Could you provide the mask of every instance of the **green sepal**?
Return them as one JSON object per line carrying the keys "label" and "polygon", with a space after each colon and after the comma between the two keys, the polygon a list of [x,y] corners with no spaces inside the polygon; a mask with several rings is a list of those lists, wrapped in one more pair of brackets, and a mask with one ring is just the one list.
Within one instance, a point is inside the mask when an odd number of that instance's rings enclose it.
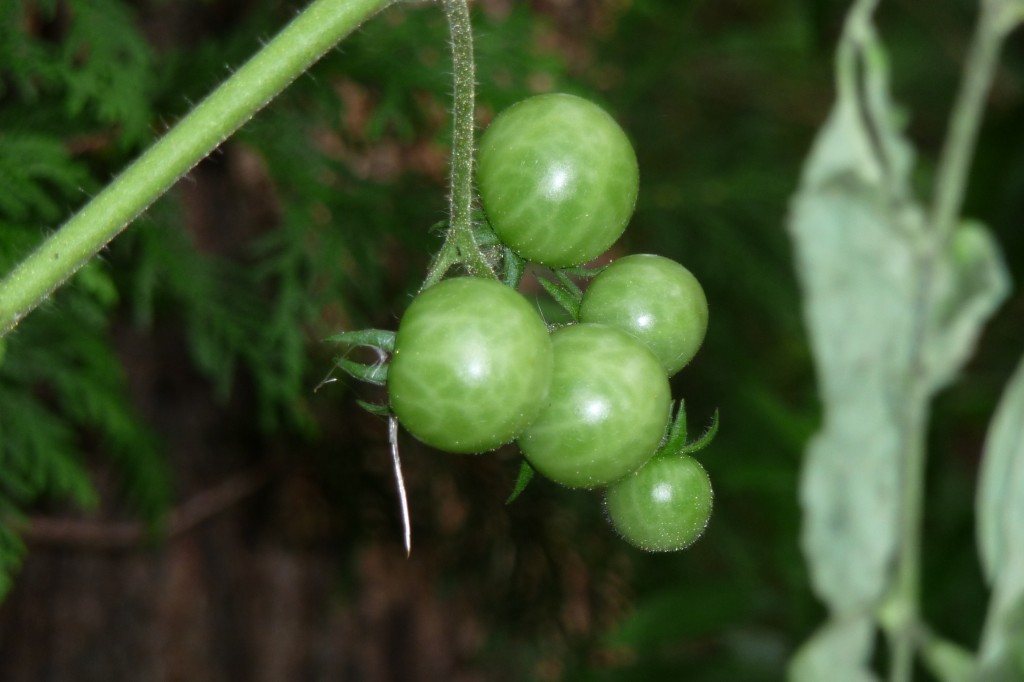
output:
{"label": "green sepal", "polygon": [[503,246],[502,252],[504,275],[503,280],[506,285],[514,289],[518,287],[525,271],[527,261],[517,254],[507,246]]}
{"label": "green sepal", "polygon": [[390,330],[368,329],[361,330],[341,332],[326,338],[326,342],[352,347],[361,346],[379,349],[386,352],[393,352],[395,343],[395,332]]}
{"label": "green sepal", "polygon": [[501,243],[496,234],[486,221],[477,220],[474,224],[472,230],[476,244],[481,247],[488,247],[500,245]]}
{"label": "green sepal", "polygon": [[380,362],[370,365],[354,361],[344,357],[340,357],[336,359],[336,366],[341,369],[354,378],[373,384],[382,386],[386,384],[388,372],[388,363],[384,362]]}
{"label": "green sepal", "polygon": [[577,297],[574,292],[569,291],[561,286],[542,277],[537,279],[541,285],[547,292],[562,308],[566,310],[574,321],[578,320],[580,304],[580,297]]}
{"label": "green sepal", "polygon": [[577,266],[560,269],[558,272],[586,279],[591,279],[599,274],[609,266],[606,265],[594,268],[588,268],[581,266]]}
{"label": "green sepal", "polygon": [[506,506],[516,500],[534,477],[535,471],[531,465],[524,459],[521,464],[517,479],[512,492],[505,502]]}
{"label": "green sepal", "polygon": [[688,436],[687,425],[687,419],[685,409],[685,401],[680,399],[675,418],[671,422],[666,437],[659,451],[669,452],[676,451],[684,447]]}
{"label": "green sepal", "polygon": [[570,293],[577,302],[581,302],[583,296],[583,292],[580,288],[569,276],[564,270],[556,270],[555,274],[566,291]]}
{"label": "green sepal", "polygon": [[712,417],[712,421],[710,425],[700,437],[684,446],[679,452],[681,454],[692,454],[705,448],[712,442],[718,431],[719,425],[719,411],[716,409]]}
{"label": "green sepal", "polygon": [[658,450],[656,455],[691,455],[707,447],[717,434],[719,426],[719,412],[717,408],[713,414],[711,423],[702,435],[691,442],[687,442],[687,421],[684,402],[680,401],[676,416],[669,429],[665,442]]}
{"label": "green sepal", "polygon": [[376,416],[387,418],[393,416],[390,406],[373,403],[357,399],[356,402],[362,409]]}

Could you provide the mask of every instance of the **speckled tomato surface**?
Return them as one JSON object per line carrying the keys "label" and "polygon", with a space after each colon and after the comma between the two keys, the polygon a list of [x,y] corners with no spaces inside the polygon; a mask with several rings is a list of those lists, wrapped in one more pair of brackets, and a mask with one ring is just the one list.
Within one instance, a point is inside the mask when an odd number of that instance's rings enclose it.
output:
{"label": "speckled tomato surface", "polygon": [[709,477],[698,461],[687,455],[659,455],[649,461],[637,471],[609,487],[606,494],[606,507],[611,524],[628,543],[647,551],[675,551],[689,546],[703,533],[711,515],[713,494]]}
{"label": "speckled tomato surface", "polygon": [[702,287],[690,271],[676,261],[658,255],[636,254],[617,259],[593,279],[583,297],[579,315],[581,322],[603,323],[623,329],[643,342],[657,357],[670,377],[689,363],[703,343],[708,325],[708,303]]}
{"label": "speckled tomato surface", "polygon": [[554,363],[550,392],[544,409],[517,441],[525,457],[535,469],[552,480],[570,487],[592,488],[607,485],[637,468],[653,455],[664,433],[668,421],[671,397],[667,378],[654,356],[638,341],[620,330],[602,325],[578,324],[559,329],[553,333]]}
{"label": "speckled tomato surface", "polygon": [[403,427],[418,439],[436,448],[457,453],[476,453],[489,450],[511,441],[532,422],[545,402],[552,374],[553,352],[548,330],[536,310],[521,294],[495,281],[466,277],[442,281],[415,297],[400,321],[387,381],[391,406]]}
{"label": "speckled tomato surface", "polygon": [[631,143],[617,122],[597,104],[573,95],[557,93],[532,97],[516,104],[499,114],[481,137],[477,158],[477,180],[481,200],[488,219],[500,239],[523,258],[552,267],[564,267],[585,263],[606,251],[622,234],[635,208],[639,179],[637,160]]}

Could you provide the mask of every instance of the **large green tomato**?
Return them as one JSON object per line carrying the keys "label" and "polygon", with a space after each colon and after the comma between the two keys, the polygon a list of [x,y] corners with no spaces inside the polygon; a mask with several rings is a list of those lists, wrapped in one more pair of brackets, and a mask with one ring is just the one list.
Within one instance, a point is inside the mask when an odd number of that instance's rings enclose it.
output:
{"label": "large green tomato", "polygon": [[692,543],[703,533],[711,514],[713,494],[709,477],[699,462],[689,455],[657,455],[635,472],[609,487],[606,494],[606,507],[611,524],[626,541],[639,548],[649,551],[673,551],[685,548]]}
{"label": "large green tomato", "polygon": [[553,352],[548,330],[534,307],[520,294],[496,281],[467,277],[444,280],[415,297],[400,321],[387,379],[391,406],[400,423],[418,439],[436,448],[459,453],[481,453],[512,441],[534,420],[546,398],[552,374]]}
{"label": "large green tomato", "polygon": [[667,378],[654,356],[639,342],[624,332],[604,325],[578,324],[559,329],[553,333],[554,367],[549,395],[543,410],[517,441],[525,457],[536,470],[555,481],[570,487],[592,488],[607,485],[636,469],[653,455],[664,433],[669,417],[671,396]]}
{"label": "large green tomato", "polygon": [[708,303],[700,283],[683,265],[659,255],[637,254],[618,259],[602,271],[589,285],[583,297],[579,314],[580,321],[606,324],[623,329],[643,342],[656,356],[670,377],[692,360],[704,340],[708,323]]}
{"label": "large green tomato", "polygon": [[633,212],[638,189],[638,164],[632,145],[616,121],[600,107],[586,99],[566,94],[545,94],[522,100],[497,116],[482,136],[477,156],[477,178],[480,197],[491,226],[502,241],[525,259],[558,268],[582,264],[602,254],[621,236]]}

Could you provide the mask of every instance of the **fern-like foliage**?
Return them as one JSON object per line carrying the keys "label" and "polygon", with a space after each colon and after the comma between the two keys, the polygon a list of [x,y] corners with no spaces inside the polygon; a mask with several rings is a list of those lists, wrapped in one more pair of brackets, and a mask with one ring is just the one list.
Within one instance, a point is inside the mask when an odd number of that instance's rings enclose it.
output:
{"label": "fern-like foliage", "polygon": [[[445,218],[450,85],[447,25],[435,6],[404,5],[393,10],[402,20],[376,19],[350,38],[229,141],[212,165],[244,155],[260,167],[273,218],[226,254],[205,252],[181,198],[189,189],[174,191],[0,343],[0,597],[23,554],[17,528],[40,501],[70,501],[86,509],[99,505],[86,462],[98,457],[117,462],[126,495],[145,518],[156,523],[169,503],[170,462],[126,395],[124,371],[111,344],[111,326],[133,320],[140,326],[181,337],[194,367],[223,401],[234,400],[244,384],[256,411],[255,420],[265,432],[316,433],[313,389],[330,366],[325,337],[344,328],[393,325],[440,240],[429,228]],[[0,0],[0,272],[5,272],[152,140],[155,130],[172,122],[253,51],[292,16],[279,2],[249,2],[228,27],[191,36],[187,48],[168,43],[157,60],[137,25],[131,0]],[[503,87],[480,95],[481,108],[495,111],[530,92],[529,74],[541,72],[556,80],[566,67],[522,38],[531,24],[529,9],[517,8],[501,21],[484,13],[475,18],[490,39],[477,58],[480,70],[503,73]],[[209,3],[193,2],[188,15],[198,24]]]}
{"label": "fern-like foliage", "polygon": [[[121,297],[105,266],[97,260],[84,268],[54,300],[29,317],[5,339],[0,364],[0,597],[6,592],[24,551],[17,532],[29,507],[41,499],[66,500],[88,509],[99,503],[82,455],[86,445],[117,463],[128,497],[148,520],[155,522],[168,503],[168,475],[157,441],[138,416],[126,394],[123,372],[109,337],[110,317]],[[0,269],[5,272],[102,182],[85,158],[74,154],[75,136],[88,135],[116,141],[114,148],[128,148],[147,138],[151,112],[147,97],[150,51],[133,25],[126,5],[115,0],[77,0],[65,3],[12,0],[0,4],[0,219]]]}

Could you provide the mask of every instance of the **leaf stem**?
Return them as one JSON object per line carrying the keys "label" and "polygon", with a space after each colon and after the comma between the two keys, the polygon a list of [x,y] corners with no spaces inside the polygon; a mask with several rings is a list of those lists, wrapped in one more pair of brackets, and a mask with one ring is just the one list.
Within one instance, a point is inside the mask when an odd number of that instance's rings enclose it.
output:
{"label": "leaf stem", "polygon": [[467,0],[441,0],[449,25],[453,65],[453,137],[450,167],[450,224],[444,245],[432,265],[423,286],[425,288],[439,281],[452,265],[460,262],[472,276],[497,277],[474,238],[472,221],[474,142],[475,76],[472,29]]}
{"label": "leaf stem", "polygon": [[939,163],[930,216],[931,236],[930,248],[924,255],[918,287],[918,311],[911,348],[914,355],[908,380],[909,395],[901,422],[901,434],[905,455],[902,468],[902,494],[900,516],[900,539],[893,596],[898,616],[889,633],[892,649],[889,682],[910,682],[913,677],[913,663],[920,642],[921,538],[927,456],[924,434],[929,420],[929,387],[921,383],[928,323],[931,318],[933,275],[958,222],[968,179],[970,160],[973,155],[987,96],[993,80],[1002,43],[1015,23],[1006,0],[982,0],[980,14],[965,62],[963,80],[952,109],[949,127]]}
{"label": "leaf stem", "polygon": [[931,223],[937,235],[937,243],[940,247],[948,242],[956,226],[965,194],[971,158],[975,146],[988,93],[994,79],[1000,49],[1008,34],[1021,19],[1020,0],[982,0],[980,13],[966,58],[962,83],[953,106],[949,127],[940,158],[931,209]]}
{"label": "leaf stem", "polygon": [[247,62],[37,248],[0,282],[0,336],[6,333],[105,246],[170,187],[345,36],[394,0],[315,0],[311,4]]}

